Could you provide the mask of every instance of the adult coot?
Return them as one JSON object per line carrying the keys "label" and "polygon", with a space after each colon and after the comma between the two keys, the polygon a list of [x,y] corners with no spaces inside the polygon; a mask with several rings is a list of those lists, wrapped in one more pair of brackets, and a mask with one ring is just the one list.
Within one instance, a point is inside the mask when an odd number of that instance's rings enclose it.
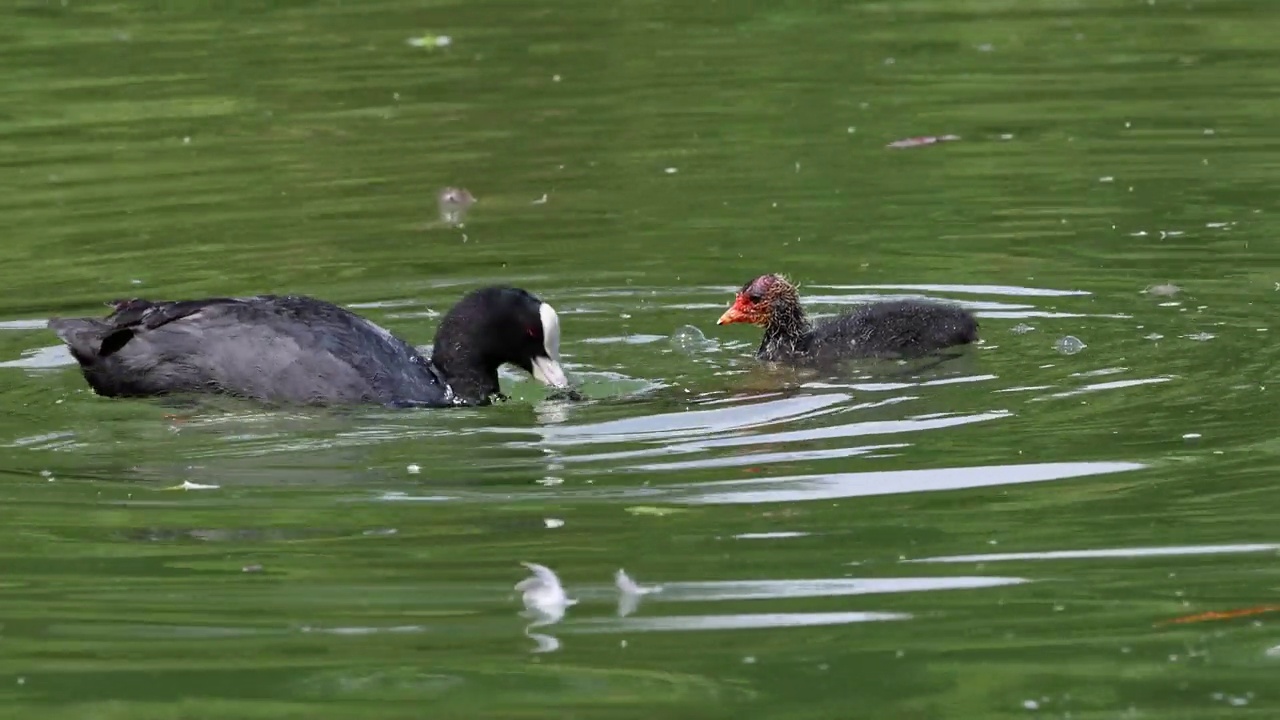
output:
{"label": "adult coot", "polygon": [[109,302],[114,311],[104,319],[53,319],[48,324],[69,347],[89,385],[102,396],[153,396],[180,393],[219,393],[284,404],[332,404],[377,403],[396,406],[484,405],[499,392],[497,368],[505,362],[521,368],[546,385],[563,388],[568,384],[559,360],[560,326],[555,309],[524,289],[488,286],[465,295],[440,321],[430,360],[383,328],[334,304],[307,297],[270,295],[161,302],[136,299]]}
{"label": "adult coot", "polygon": [[767,273],[745,284],[738,293],[733,304],[719,319],[717,324],[750,323],[764,327],[764,337],[756,355],[759,359],[776,362],[834,361],[855,358],[919,356],[948,347],[977,341],[978,323],[970,313],[957,305],[915,300],[886,301],[863,305],[817,324],[812,323],[800,303],[796,287],[779,275]]}

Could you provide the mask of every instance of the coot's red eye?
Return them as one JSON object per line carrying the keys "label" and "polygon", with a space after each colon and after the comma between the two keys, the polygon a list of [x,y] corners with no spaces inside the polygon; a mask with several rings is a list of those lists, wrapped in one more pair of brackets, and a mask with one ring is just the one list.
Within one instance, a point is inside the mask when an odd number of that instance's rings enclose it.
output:
{"label": "coot's red eye", "polygon": [[526,331],[529,337],[537,337],[537,330],[535,327],[529,326]]}

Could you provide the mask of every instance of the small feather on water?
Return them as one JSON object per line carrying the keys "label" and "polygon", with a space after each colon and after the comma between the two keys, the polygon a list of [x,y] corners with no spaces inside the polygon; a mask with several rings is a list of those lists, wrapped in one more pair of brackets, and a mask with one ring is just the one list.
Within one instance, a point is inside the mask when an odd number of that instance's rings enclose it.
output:
{"label": "small feather on water", "polygon": [[660,592],[662,588],[658,586],[648,587],[642,587],[629,577],[624,570],[620,568],[615,572],[615,584],[620,593],[617,608],[618,617],[626,617],[636,611],[643,595]]}
{"label": "small feather on water", "polygon": [[514,589],[522,593],[522,601],[527,611],[543,617],[557,619],[563,616],[567,607],[576,604],[578,600],[568,598],[563,586],[555,572],[543,565],[527,562],[520,563],[533,574],[515,585]]}
{"label": "small feather on water", "polygon": [[956,135],[949,134],[940,136],[920,136],[907,138],[888,143],[885,147],[896,149],[920,147],[945,142],[956,141],[962,139]]}

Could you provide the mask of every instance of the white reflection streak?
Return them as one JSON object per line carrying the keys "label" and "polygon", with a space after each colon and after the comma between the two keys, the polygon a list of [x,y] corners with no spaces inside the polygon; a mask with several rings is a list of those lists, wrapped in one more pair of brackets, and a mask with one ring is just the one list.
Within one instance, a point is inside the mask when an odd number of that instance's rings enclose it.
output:
{"label": "white reflection streak", "polygon": [[702,441],[696,444],[702,448],[727,447],[760,444],[777,444],[801,441],[925,431],[959,426],[1013,416],[1011,412],[1000,410],[969,415],[915,419],[876,421],[868,421],[801,430],[779,432]]}
{"label": "white reflection streak", "polygon": [[[723,431],[740,431],[780,421],[805,417],[851,400],[850,395],[839,393],[800,396],[751,405],[633,417],[579,426],[549,426],[536,428],[544,443],[568,445],[593,443],[652,441],[684,436],[692,432],[709,433]],[[744,423],[743,418],[751,416],[751,422]]]}
{"label": "white reflection streak", "polygon": [[989,588],[1025,584],[1032,581],[1021,577],[983,576],[959,576],[955,577],[914,577],[861,579],[827,578],[784,580],[685,582],[668,583],[664,585],[661,600],[668,602],[694,602],[740,600],[770,600],[861,595]]}
{"label": "white reflection streak", "polygon": [[73,366],[77,363],[65,345],[59,345],[26,350],[22,351],[21,356],[17,359],[0,362],[0,367],[11,368],[40,369],[51,369],[69,366]]}
{"label": "white reflection streak", "polygon": [[[1074,389],[1051,394],[1048,398],[1059,398],[1070,397],[1092,392],[1125,388],[1150,384],[1157,384],[1172,381],[1174,377],[1165,376],[1161,377],[1103,382],[1087,385]],[[1035,398],[1031,401],[1039,401],[1045,398]]]}
{"label": "white reflection streak", "polygon": [[737,455],[708,459],[632,465],[628,469],[663,471],[690,469],[703,469],[721,467],[733,467],[745,465],[760,465],[783,462],[794,462],[860,456],[880,451],[901,449],[910,447],[910,443],[894,443],[847,448],[836,448],[819,450]]}
{"label": "white reflection streak", "polygon": [[993,562],[1019,560],[1088,559],[1101,558],[1131,558],[1264,552],[1280,550],[1280,544],[1239,544],[1233,545],[1146,547],[1011,553],[940,556],[901,561],[907,563],[948,563]]}
{"label": "white reflection streak", "polygon": [[[566,461],[583,462],[669,455],[689,454],[712,448],[735,447],[754,445],[787,443],[873,435],[886,435],[933,430],[1011,417],[1012,412],[999,410],[971,415],[921,418],[886,421],[866,421],[800,430],[755,434],[741,434],[734,436],[684,442],[652,448],[566,457]],[[659,470],[663,465],[649,465],[640,467]]]}
{"label": "white reflection streak", "polygon": [[1082,290],[1066,290],[1012,286],[988,285],[954,285],[904,284],[900,285],[886,284],[870,284],[868,285],[815,285],[810,287],[838,290],[881,290],[885,289],[927,292],[945,292],[990,295],[1034,296],[1047,297],[1085,296],[1092,294]]}
{"label": "white reflection streak", "polygon": [[672,498],[672,502],[694,505],[719,504],[794,502],[987,487],[1030,483],[1143,469],[1145,464],[1133,462],[1082,462],[1078,463],[1053,463],[898,471],[880,471],[823,475],[803,475],[767,479],[709,482],[696,485],[673,486],[670,491],[683,497]]}
{"label": "white reflection streak", "polygon": [[582,622],[575,627],[575,632],[592,633],[634,631],[684,631],[773,628],[830,625],[911,619],[912,615],[905,613],[877,612],[832,612],[828,613],[781,613],[653,617],[616,619],[601,619]]}

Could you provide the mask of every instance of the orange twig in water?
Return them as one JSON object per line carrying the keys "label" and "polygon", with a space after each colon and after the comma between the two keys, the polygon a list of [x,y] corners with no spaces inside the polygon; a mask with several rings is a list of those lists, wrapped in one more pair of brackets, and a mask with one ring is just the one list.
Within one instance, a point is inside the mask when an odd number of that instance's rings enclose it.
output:
{"label": "orange twig in water", "polygon": [[1157,623],[1157,625],[1180,624],[1221,620],[1225,620],[1273,612],[1280,611],[1280,605],[1263,605],[1247,608],[1223,611],[1208,611],[1164,621]]}

